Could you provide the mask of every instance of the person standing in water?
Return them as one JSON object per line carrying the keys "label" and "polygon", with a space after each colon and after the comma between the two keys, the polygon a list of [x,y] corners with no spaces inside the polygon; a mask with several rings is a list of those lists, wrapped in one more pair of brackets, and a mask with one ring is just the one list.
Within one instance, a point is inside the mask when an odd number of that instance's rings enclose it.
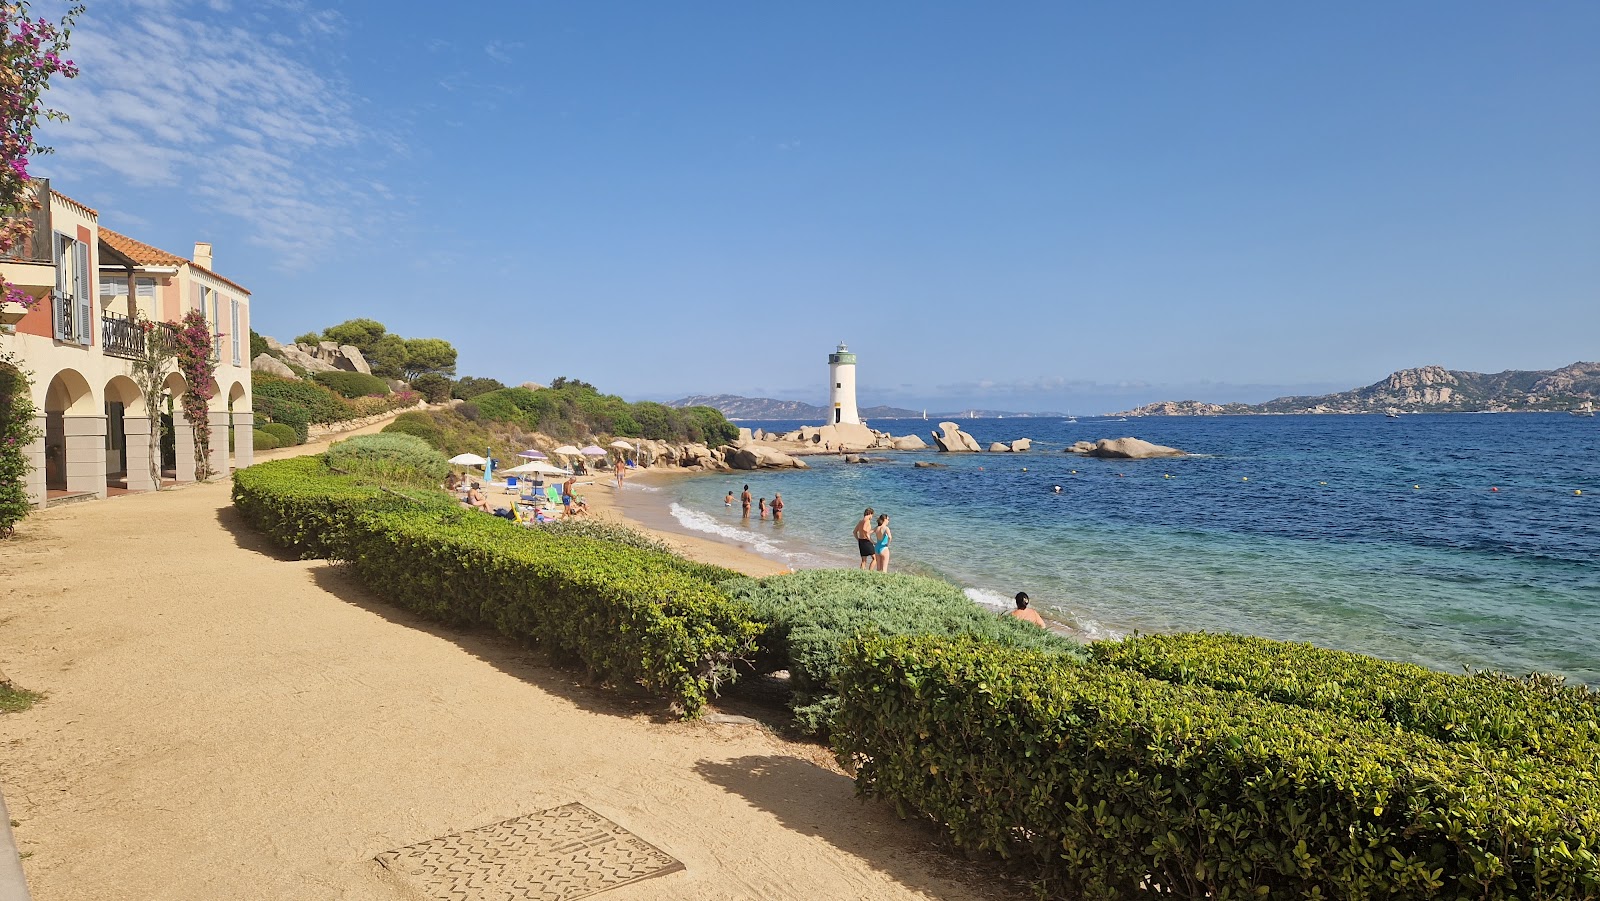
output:
{"label": "person standing in water", "polygon": [[874,568],[878,571],[887,573],[888,569],[890,554],[889,546],[893,539],[892,533],[889,527],[889,514],[881,514],[878,518],[876,528],[873,533],[875,557]]}
{"label": "person standing in water", "polygon": [[745,484],[740,497],[743,517],[747,519],[750,514],[750,510],[752,503],[752,496],[749,490],[748,484]]}
{"label": "person standing in water", "polygon": [[775,492],[775,495],[771,505],[774,521],[781,520],[784,503],[779,492]]}
{"label": "person standing in water", "polygon": [[858,548],[861,558],[860,569],[869,571],[873,566],[875,555],[875,549],[871,534],[871,525],[874,512],[873,508],[869,507],[864,510],[861,518],[856,525],[853,534],[858,544]]}
{"label": "person standing in water", "polygon": [[730,489],[725,498],[725,507],[731,508],[733,504],[734,494]]}
{"label": "person standing in water", "polygon": [[1039,614],[1028,607],[1030,599],[1026,592],[1018,592],[1015,598],[1016,609],[1005,614],[1017,619],[1032,624],[1045,629],[1045,624]]}
{"label": "person standing in water", "polygon": [[759,500],[759,518],[764,521],[767,517],[767,503],[764,497]]}

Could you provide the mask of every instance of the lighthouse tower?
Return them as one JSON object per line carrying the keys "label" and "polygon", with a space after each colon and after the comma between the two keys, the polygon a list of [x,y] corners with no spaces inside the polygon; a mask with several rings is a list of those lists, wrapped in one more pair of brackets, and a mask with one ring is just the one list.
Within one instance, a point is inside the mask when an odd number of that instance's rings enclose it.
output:
{"label": "lighthouse tower", "polygon": [[848,351],[846,344],[841,342],[834,353],[829,355],[831,424],[860,424],[856,398],[856,355]]}

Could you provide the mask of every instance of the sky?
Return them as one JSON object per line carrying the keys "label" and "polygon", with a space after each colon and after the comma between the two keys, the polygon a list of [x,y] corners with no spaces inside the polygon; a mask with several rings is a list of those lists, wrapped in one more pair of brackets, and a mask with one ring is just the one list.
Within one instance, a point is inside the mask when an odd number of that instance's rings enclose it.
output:
{"label": "sky", "polygon": [[282,340],[354,317],[373,317],[406,337],[443,336],[460,350],[459,372],[515,383],[573,376],[633,400],[720,393],[826,402],[828,353],[842,340],[857,354],[861,405],[1094,413],[1157,400],[1251,401],[1364,386],[1397,369],[1430,364],[1475,371],[1551,368],[1600,356],[1600,3],[1445,2],[1132,4],[907,2],[778,4],[479,1],[453,7],[396,0],[90,0],[71,42],[82,77],[56,84],[46,101],[72,117],[41,130],[57,152],[33,167],[59,190],[99,210],[104,225],[187,257],[197,240],[214,243],[218,272],[251,288],[254,328]]}

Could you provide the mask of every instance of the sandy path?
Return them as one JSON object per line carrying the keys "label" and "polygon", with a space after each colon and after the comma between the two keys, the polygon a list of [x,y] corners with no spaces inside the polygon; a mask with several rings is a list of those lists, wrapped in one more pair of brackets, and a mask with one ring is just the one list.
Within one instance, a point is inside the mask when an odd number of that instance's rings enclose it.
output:
{"label": "sandy path", "polygon": [[984,875],[933,850],[928,831],[898,822],[883,806],[857,804],[846,777],[806,759],[819,749],[790,745],[755,727],[669,721],[656,708],[583,686],[573,674],[544,666],[537,656],[496,638],[442,630],[374,600],[337,567],[280,559],[234,518],[223,483],[58,508],[28,519],[19,539],[0,546],[0,652],[10,677],[49,696],[28,712],[0,717],[0,776],[35,899],[409,899],[372,858],[382,851],[577,800],[685,862],[686,871],[606,892],[605,899],[963,899],[1015,896],[985,885]]}

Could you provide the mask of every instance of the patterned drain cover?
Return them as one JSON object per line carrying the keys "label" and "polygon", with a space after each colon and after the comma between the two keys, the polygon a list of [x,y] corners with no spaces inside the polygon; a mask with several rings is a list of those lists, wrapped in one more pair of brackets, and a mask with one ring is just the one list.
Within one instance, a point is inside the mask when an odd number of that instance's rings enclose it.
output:
{"label": "patterned drain cover", "polygon": [[683,864],[579,803],[573,803],[539,813],[423,842],[378,855],[377,861],[423,896],[441,901],[572,901],[635,882],[684,869]]}

